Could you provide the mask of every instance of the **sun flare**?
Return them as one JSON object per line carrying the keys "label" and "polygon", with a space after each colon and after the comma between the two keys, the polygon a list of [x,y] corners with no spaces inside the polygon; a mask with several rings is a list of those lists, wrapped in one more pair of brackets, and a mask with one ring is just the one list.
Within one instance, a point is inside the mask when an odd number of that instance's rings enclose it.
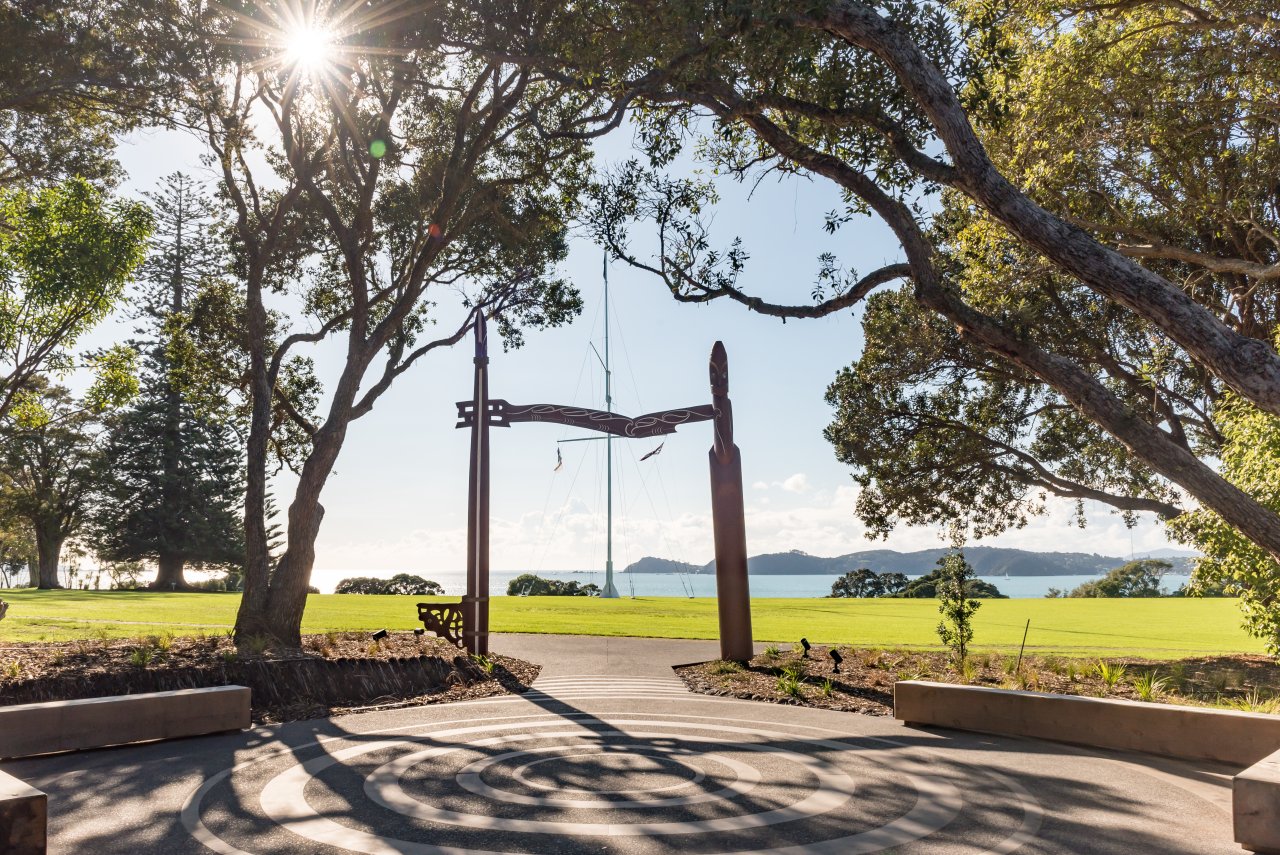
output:
{"label": "sun flare", "polygon": [[333,50],[333,35],[323,29],[312,26],[298,28],[287,35],[284,46],[288,63],[304,69],[314,69],[323,65],[331,58]]}

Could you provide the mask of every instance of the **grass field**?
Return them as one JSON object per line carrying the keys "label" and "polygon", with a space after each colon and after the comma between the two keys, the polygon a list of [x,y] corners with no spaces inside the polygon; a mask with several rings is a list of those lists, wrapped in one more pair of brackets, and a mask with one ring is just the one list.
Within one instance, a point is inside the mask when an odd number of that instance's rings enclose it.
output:
{"label": "grass field", "polygon": [[[975,649],[1016,649],[1029,618],[1028,650],[1085,656],[1128,655],[1167,658],[1207,654],[1263,652],[1262,644],[1242,631],[1240,612],[1234,599],[1017,599],[985,601],[975,617]],[[143,592],[38,591],[23,589],[0,592],[13,606],[0,627],[0,641],[53,641],[100,636],[141,636],[167,630],[177,635],[224,633],[233,625],[239,594],[170,594]],[[604,600],[592,598],[498,597],[491,600],[492,631],[714,639],[718,635],[715,599],[651,598]],[[796,642],[802,635],[815,643],[936,648],[937,600],[845,599],[753,599],[753,631],[758,641]],[[311,595],[305,615],[303,632],[391,629],[404,631],[416,625],[415,596]]]}

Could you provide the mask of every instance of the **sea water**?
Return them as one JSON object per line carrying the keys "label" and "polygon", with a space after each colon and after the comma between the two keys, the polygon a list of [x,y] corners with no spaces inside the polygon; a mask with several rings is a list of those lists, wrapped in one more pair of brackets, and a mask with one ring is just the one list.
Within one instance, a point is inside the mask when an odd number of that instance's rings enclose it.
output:
{"label": "sea water", "polygon": [[[713,574],[636,574],[614,573],[615,585],[621,597],[715,597],[715,578]],[[837,575],[751,575],[750,590],[753,598],[810,598],[828,596]],[[1053,588],[1068,591],[1099,576],[1079,575],[1014,577],[992,576],[980,578],[995,585],[1002,594],[1012,598],[1042,598]],[[440,583],[447,594],[461,596],[466,590],[465,572],[460,571],[422,572],[416,574]],[[604,571],[540,571],[535,574],[544,578],[604,586]],[[490,596],[506,596],[509,581],[525,572],[495,572],[490,573]],[[1172,575],[1166,578],[1164,587],[1172,590],[1182,586],[1187,576]],[[371,575],[367,572],[354,572],[324,575],[334,577],[330,586],[344,576]]]}

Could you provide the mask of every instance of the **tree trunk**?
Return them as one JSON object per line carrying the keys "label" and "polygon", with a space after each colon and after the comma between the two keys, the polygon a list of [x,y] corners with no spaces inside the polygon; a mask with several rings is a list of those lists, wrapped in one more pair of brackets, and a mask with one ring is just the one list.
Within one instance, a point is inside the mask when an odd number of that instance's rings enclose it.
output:
{"label": "tree trunk", "polygon": [[185,582],[184,573],[185,559],[180,555],[168,553],[159,556],[157,577],[151,586],[152,589],[161,591],[182,590],[189,590],[190,586]]}
{"label": "tree trunk", "polygon": [[346,420],[339,420],[339,426],[323,428],[317,433],[312,453],[303,468],[288,515],[287,547],[272,576],[265,622],[268,634],[286,647],[300,646],[300,628],[315,557],[315,544],[325,511],[319,500],[345,438]]}
{"label": "tree trunk", "polygon": [[270,554],[266,524],[267,462],[271,430],[272,385],[265,349],[267,330],[267,314],[261,298],[261,270],[250,272],[247,320],[251,368],[251,405],[250,424],[246,452],[246,488],[243,525],[245,534],[245,562],[241,601],[238,611],[234,631],[236,644],[240,644],[252,637],[270,634],[266,619],[270,581]]}
{"label": "tree trunk", "polygon": [[38,578],[38,588],[43,589],[57,589],[62,587],[58,577],[58,569],[60,554],[65,537],[59,532],[39,527],[36,529]]}

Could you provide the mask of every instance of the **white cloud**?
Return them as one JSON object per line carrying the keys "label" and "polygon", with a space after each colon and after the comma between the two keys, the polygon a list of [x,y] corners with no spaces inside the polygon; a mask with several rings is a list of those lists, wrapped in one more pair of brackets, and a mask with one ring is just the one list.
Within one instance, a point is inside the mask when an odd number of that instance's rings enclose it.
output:
{"label": "white cloud", "polygon": [[787,492],[800,493],[806,492],[811,488],[807,476],[803,473],[796,473],[780,483],[781,488]]}

